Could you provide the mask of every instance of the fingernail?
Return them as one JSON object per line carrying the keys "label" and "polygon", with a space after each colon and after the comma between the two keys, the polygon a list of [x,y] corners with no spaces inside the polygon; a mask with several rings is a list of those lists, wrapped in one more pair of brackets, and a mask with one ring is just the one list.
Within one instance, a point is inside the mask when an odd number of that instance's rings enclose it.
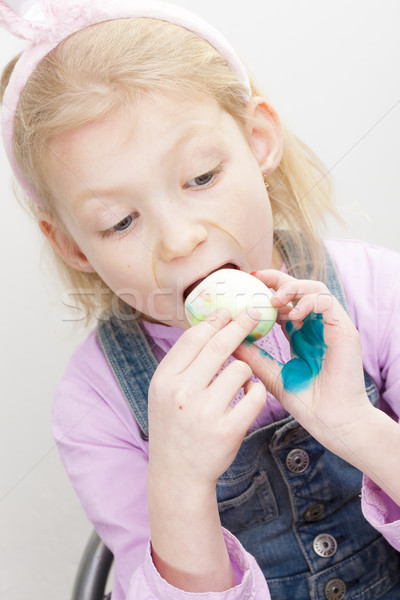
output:
{"label": "fingernail", "polygon": [[282,291],[278,291],[272,295],[271,299],[270,299],[272,304],[278,303],[283,306],[284,304],[283,296],[281,292]]}
{"label": "fingernail", "polygon": [[252,307],[250,307],[246,309],[249,317],[256,321],[259,321],[261,317],[261,313],[260,310],[257,309]]}
{"label": "fingernail", "polygon": [[256,276],[258,272],[259,271],[253,271],[249,273],[253,276]]}

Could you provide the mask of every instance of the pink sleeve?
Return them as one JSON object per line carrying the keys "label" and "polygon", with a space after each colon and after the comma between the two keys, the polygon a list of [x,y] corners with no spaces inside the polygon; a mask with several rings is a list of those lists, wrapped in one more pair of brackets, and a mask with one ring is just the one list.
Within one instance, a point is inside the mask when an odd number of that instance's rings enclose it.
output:
{"label": "pink sleeve", "polygon": [[257,599],[270,599],[266,582],[254,558],[245,551],[235,537],[228,532],[224,533],[238,585],[224,593],[190,594],[174,588],[161,578],[152,563],[146,485],[148,459],[147,452],[148,444],[141,439],[139,429],[127,404],[114,380],[108,378],[106,364],[102,364],[102,371],[96,373],[97,391],[89,383],[87,373],[94,365],[89,366],[91,353],[77,369],[77,359],[57,388],[52,421],[53,434],[57,442],[61,459],[88,518],[114,556],[113,600],[187,599],[192,598],[228,600]]}
{"label": "pink sleeve", "polygon": [[379,531],[394,548],[400,551],[400,507],[394,503],[395,502],[373,482],[368,477],[364,476],[362,495],[362,509],[365,517],[377,531]]}
{"label": "pink sleeve", "polygon": [[270,600],[270,596],[265,579],[253,557],[245,551],[237,539],[225,529],[224,536],[234,569],[240,578],[239,584],[223,593],[215,593],[211,592],[198,594],[185,592],[177,589],[166,582],[155,569],[151,556],[151,544],[148,545],[144,562],[131,579],[127,600],[163,600],[167,598],[171,600],[217,600]]}

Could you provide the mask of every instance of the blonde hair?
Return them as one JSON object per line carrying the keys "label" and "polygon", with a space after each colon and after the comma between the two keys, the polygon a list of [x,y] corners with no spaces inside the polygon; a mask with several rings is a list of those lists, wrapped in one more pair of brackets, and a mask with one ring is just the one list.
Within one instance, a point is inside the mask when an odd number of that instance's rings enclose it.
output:
{"label": "blonde hair", "polygon": [[[67,38],[45,57],[35,69],[21,95],[16,114],[14,151],[17,163],[32,188],[43,201],[44,210],[57,221],[67,234],[46,184],[46,155],[51,138],[75,127],[104,118],[112,113],[123,104],[132,102],[144,95],[148,96],[185,91],[213,96],[224,109],[240,122],[245,122],[245,89],[221,56],[209,43],[186,29],[167,22],[146,18],[111,20],[88,27]],[[322,278],[323,262],[318,230],[327,212],[336,215],[332,205],[331,183],[325,168],[311,150],[283,126],[284,142],[283,154],[279,167],[268,178],[269,194],[275,227],[290,229],[298,236],[299,249],[303,246],[301,236],[308,245],[311,253],[314,278]],[[67,266],[54,249],[58,273],[63,283],[76,291],[89,320],[96,310],[90,290],[99,285],[108,289],[96,273],[84,273]],[[101,310],[110,313],[117,297],[110,293],[99,295],[106,301]],[[15,58],[4,70],[1,82],[1,97],[16,61]],[[26,199],[26,205],[37,221],[41,211],[38,206]],[[253,77],[252,84],[252,95],[262,95]]]}

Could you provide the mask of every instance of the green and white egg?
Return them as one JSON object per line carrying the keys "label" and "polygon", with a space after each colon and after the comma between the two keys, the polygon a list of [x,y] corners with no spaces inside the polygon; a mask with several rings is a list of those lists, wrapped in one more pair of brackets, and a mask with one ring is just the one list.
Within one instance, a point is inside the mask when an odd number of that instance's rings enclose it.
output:
{"label": "green and white egg", "polygon": [[233,319],[242,311],[249,308],[257,308],[261,314],[260,320],[257,325],[246,338],[249,341],[255,341],[265,336],[273,326],[276,320],[277,314],[276,308],[271,305],[270,298],[272,294],[266,285],[254,276],[242,271],[231,269],[221,269],[212,273],[200,282],[189,294],[185,302],[185,312],[188,322],[192,325],[197,324],[217,309],[226,309],[231,315]]}

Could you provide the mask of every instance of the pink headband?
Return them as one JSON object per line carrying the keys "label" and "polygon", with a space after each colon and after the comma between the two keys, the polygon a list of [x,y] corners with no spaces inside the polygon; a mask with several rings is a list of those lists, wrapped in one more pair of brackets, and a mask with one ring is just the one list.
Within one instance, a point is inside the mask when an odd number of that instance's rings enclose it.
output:
{"label": "pink headband", "polygon": [[14,121],[16,110],[20,95],[26,84],[29,77],[36,67],[40,60],[68,36],[88,26],[105,21],[122,18],[143,17],[153,18],[170,22],[188,29],[207,41],[219,52],[248,91],[248,97],[251,97],[250,83],[243,63],[225,38],[215,29],[195,15],[178,6],[167,4],[158,0],[37,0],[9,0],[8,5],[19,6],[18,13],[25,13],[25,18],[12,9],[0,0],[0,24],[10,32],[31,42],[15,66],[3,97],[1,125],[3,140],[9,162],[18,181],[29,197],[39,205],[43,204],[27,183],[16,164],[13,149]]}

